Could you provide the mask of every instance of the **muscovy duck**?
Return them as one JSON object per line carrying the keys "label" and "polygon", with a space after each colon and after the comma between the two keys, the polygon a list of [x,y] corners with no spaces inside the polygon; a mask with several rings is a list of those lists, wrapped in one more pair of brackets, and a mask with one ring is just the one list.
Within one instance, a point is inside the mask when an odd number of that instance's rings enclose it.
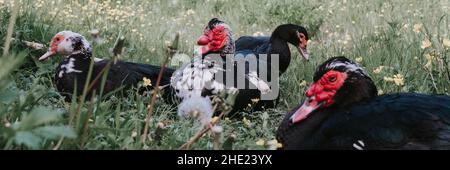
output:
{"label": "muscovy duck", "polygon": [[409,93],[386,94],[378,97],[376,87],[371,79],[359,65],[344,57],[333,57],[318,67],[314,75],[314,82],[310,84],[305,94],[307,98],[302,105],[297,107],[287,114],[277,131],[277,138],[283,145],[283,149],[351,149],[358,150],[381,149],[450,149],[450,96]]}
{"label": "muscovy duck", "polygon": [[[309,38],[307,31],[304,27],[292,24],[285,24],[277,26],[270,37],[264,36],[255,37],[251,36],[241,36],[236,42],[236,54],[235,58],[237,59],[250,56],[256,56],[258,68],[257,69],[258,77],[263,69],[267,74],[267,82],[278,82],[277,76],[276,79],[272,79],[271,71],[277,71],[278,75],[282,75],[287,69],[291,61],[291,55],[288,43],[289,43],[295,46],[304,59],[309,60],[309,53],[307,49],[307,45]],[[236,108],[245,108],[249,103],[253,103],[252,99],[259,99],[260,93],[254,89],[251,89],[240,92],[237,97]],[[258,101],[252,105],[254,105],[253,110],[258,111],[264,108],[274,108],[278,102],[279,98],[278,94],[276,94],[276,98],[268,100],[255,100]],[[259,57],[262,55],[267,55],[266,59]],[[278,55],[277,63],[273,55]]]}
{"label": "muscovy duck", "polygon": [[291,61],[291,55],[288,43],[289,43],[295,46],[303,57],[304,59],[309,60],[309,53],[307,49],[307,44],[309,39],[307,31],[304,27],[298,25],[292,24],[284,24],[280,25],[275,29],[270,37],[266,36],[252,37],[254,36],[243,36],[236,40],[236,49],[237,53],[245,54],[253,54],[258,57],[261,54],[266,54],[270,57],[270,54],[279,54],[279,71],[280,75],[286,71]]}
{"label": "muscovy duck", "polygon": [[[215,18],[210,20],[204,30],[204,35],[198,39],[198,44],[202,44],[194,53],[193,58],[190,63],[185,64],[174,72],[171,78],[171,82],[170,86],[174,95],[175,100],[178,101],[194,96],[205,96],[204,91],[209,87],[212,93],[216,94],[225,90],[225,84],[221,81],[216,81],[214,77],[216,73],[225,71],[223,65],[215,62],[219,57],[219,60],[225,60],[227,54],[234,54],[234,43],[231,38],[231,31],[230,26]],[[173,99],[168,100],[172,101]]]}
{"label": "muscovy duck", "polygon": [[[65,55],[64,59],[57,68],[54,80],[58,91],[65,97],[67,101],[71,101],[72,94],[76,87],[77,97],[82,94],[87,77],[91,60],[95,61],[93,69],[91,81],[98,75],[105,66],[107,66],[108,60],[101,60],[92,57],[92,49],[90,43],[80,34],[69,31],[63,31],[58,33],[52,38],[48,52],[39,58],[40,62],[58,54]],[[112,64],[105,82],[103,95],[123,87],[123,89],[128,89],[136,85],[145,78],[149,79],[153,82],[156,82],[160,70],[160,66],[156,66],[122,61],[117,62]],[[174,70],[169,68],[165,68],[160,84],[160,86],[166,85],[170,83],[170,77]],[[100,90],[101,79],[99,79],[88,94],[88,96],[92,95],[94,88],[98,94]]]}
{"label": "muscovy duck", "polygon": [[[239,90],[238,96],[242,97],[236,100],[232,113],[243,108],[238,104],[240,100],[251,101],[251,96],[247,96],[242,94],[258,94],[257,98],[261,92],[266,93],[270,90],[270,86],[263,80],[258,77],[255,73],[251,71],[244,74],[236,74],[237,67],[244,66],[248,70],[248,65],[238,65],[234,63],[234,42],[232,36],[231,28],[225,23],[213,17],[205,28],[197,43],[201,46],[191,62],[186,64],[176,71],[174,73],[171,80],[171,91],[175,93],[174,97],[180,101],[195,96],[209,96],[223,92],[228,93],[234,93]],[[244,80],[248,85],[251,84],[256,89],[245,89],[247,88],[238,89],[237,80]],[[226,82],[226,77],[234,74],[233,82]],[[233,62],[233,64],[227,66],[227,62]],[[244,104],[247,107],[248,102]]]}

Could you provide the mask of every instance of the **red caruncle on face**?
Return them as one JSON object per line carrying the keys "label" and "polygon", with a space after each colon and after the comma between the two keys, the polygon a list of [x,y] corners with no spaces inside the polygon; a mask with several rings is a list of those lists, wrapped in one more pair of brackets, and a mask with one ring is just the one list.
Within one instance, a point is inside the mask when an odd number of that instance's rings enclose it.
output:
{"label": "red caruncle on face", "polygon": [[318,102],[318,103],[325,102],[324,106],[326,107],[329,106],[334,103],[333,98],[337,91],[340,89],[344,82],[347,77],[347,74],[339,71],[331,70],[324,74],[317,82],[313,83],[312,82],[309,88],[308,88],[305,94],[308,97],[313,97],[314,95],[314,100]]}
{"label": "red caruncle on face", "polygon": [[226,43],[227,41],[227,33],[225,27],[222,25],[217,25],[211,30],[207,29],[202,36],[201,35],[196,44],[204,46],[202,49],[202,53],[204,54],[211,51],[216,52],[221,50]]}

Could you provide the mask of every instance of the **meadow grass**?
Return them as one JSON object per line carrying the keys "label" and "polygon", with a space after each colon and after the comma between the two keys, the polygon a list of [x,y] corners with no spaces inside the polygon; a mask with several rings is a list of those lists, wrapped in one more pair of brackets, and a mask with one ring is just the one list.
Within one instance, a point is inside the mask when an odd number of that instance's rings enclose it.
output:
{"label": "meadow grass", "polygon": [[[137,94],[133,89],[129,98],[121,98],[113,96],[105,100],[97,100],[91,111],[89,101],[82,105],[77,123],[68,126],[69,115],[73,113],[78,103],[66,103],[54,87],[53,82],[54,71],[62,57],[57,57],[45,62],[40,62],[36,59],[47,50],[36,50],[28,48],[21,40],[36,42],[48,45],[53,35],[62,30],[70,30],[81,33],[92,42],[90,30],[99,29],[105,43],[96,45],[94,56],[101,58],[112,58],[110,51],[118,34],[122,32],[126,39],[125,49],[121,59],[129,61],[159,65],[165,56],[166,45],[175,37],[176,33],[180,33],[179,53],[191,56],[197,38],[201,33],[206,23],[213,17],[217,17],[229,24],[233,30],[234,39],[244,35],[269,35],[278,24],[293,23],[306,26],[311,36],[308,47],[310,51],[311,59],[308,63],[302,60],[298,52],[292,47],[293,59],[287,71],[280,79],[281,91],[281,99],[277,108],[259,112],[247,111],[244,115],[245,119],[224,118],[220,123],[224,130],[220,139],[226,149],[269,149],[264,143],[275,138],[275,132],[284,114],[302,101],[304,92],[311,81],[315,68],[329,57],[343,55],[360,63],[371,76],[378,88],[380,94],[400,92],[413,92],[433,94],[450,94],[449,50],[450,46],[450,0],[434,1],[430,0],[418,1],[390,1],[376,0],[370,1],[330,0],[326,1],[266,0],[205,0],[201,1],[187,0],[139,0],[129,1],[107,0],[103,1],[83,0],[72,1],[56,0],[20,0],[20,10],[14,29],[10,57],[2,57],[0,63],[0,82],[0,146],[5,149],[54,149],[61,135],[67,136],[57,149],[177,149],[202,127],[194,120],[186,120],[176,117],[176,108],[169,106],[159,99],[156,103],[150,126],[149,140],[143,145],[140,140],[150,96]],[[4,46],[8,23],[12,8],[12,1],[0,0],[0,46]],[[211,136],[207,135],[193,145],[192,149],[214,149]],[[160,140],[155,141],[154,132],[159,121],[165,124]],[[86,133],[82,133],[82,128],[88,112],[92,112]],[[85,142],[80,142],[82,135]],[[20,63],[15,60],[23,58]]]}

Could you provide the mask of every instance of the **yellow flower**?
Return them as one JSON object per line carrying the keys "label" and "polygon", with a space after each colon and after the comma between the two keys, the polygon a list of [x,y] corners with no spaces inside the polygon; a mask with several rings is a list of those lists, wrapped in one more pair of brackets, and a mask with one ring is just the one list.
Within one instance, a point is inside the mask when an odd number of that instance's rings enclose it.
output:
{"label": "yellow flower", "polygon": [[393,82],[398,86],[403,86],[404,84],[404,79],[403,75],[399,74],[397,74],[392,77],[386,77],[386,76],[383,78],[385,82]]}
{"label": "yellow flower", "polygon": [[270,150],[275,150],[282,147],[283,146],[282,143],[280,143],[275,139],[268,141],[267,144],[268,145]]}
{"label": "yellow flower", "polygon": [[191,15],[195,14],[195,11],[191,9],[187,10],[186,13],[187,15]]}
{"label": "yellow flower", "polygon": [[145,77],[143,79],[143,82],[144,80],[143,85],[144,87],[151,86],[152,86],[151,81],[151,80]]}
{"label": "yellow flower", "polygon": [[42,44],[34,42],[26,41],[21,41],[25,43],[25,45],[31,48],[36,50],[40,50],[44,48],[45,46]]}
{"label": "yellow flower", "polygon": [[449,48],[450,46],[450,40],[448,38],[444,38],[443,41],[443,45],[445,48]]}
{"label": "yellow flower", "polygon": [[132,138],[133,136],[133,138],[137,136],[137,132],[135,131],[133,131],[131,135]]}
{"label": "yellow flower", "polygon": [[413,31],[416,33],[420,33],[421,32],[422,24],[415,24],[414,27]]}
{"label": "yellow flower", "polygon": [[397,86],[403,86],[404,84],[404,80],[403,75],[399,74],[393,76],[395,77],[393,78],[394,82]]}
{"label": "yellow flower", "polygon": [[251,123],[249,120],[244,117],[242,120],[244,124],[248,127],[250,127]]}
{"label": "yellow flower", "polygon": [[393,80],[393,78],[389,77],[384,76],[386,77],[383,78],[385,82],[392,82]]}
{"label": "yellow flower", "polygon": [[300,87],[304,87],[307,86],[307,82],[304,80],[302,80],[301,84],[300,82]]}
{"label": "yellow flower", "polygon": [[384,94],[384,91],[380,89],[379,91],[378,89],[378,95],[380,95]]}
{"label": "yellow flower", "polygon": [[363,59],[362,57],[359,57],[355,59],[356,61],[356,62],[360,63],[364,60]]}
{"label": "yellow flower", "polygon": [[218,122],[219,118],[218,116],[214,116],[211,121],[212,124],[214,124]]}
{"label": "yellow flower", "polygon": [[258,139],[260,140],[256,141],[256,145],[263,146],[264,146],[265,142],[266,141],[262,139]]}
{"label": "yellow flower", "polygon": [[373,73],[378,74],[381,72],[384,67],[385,66],[381,66],[377,67],[377,68],[373,70]]}
{"label": "yellow flower", "polygon": [[424,66],[428,69],[431,69],[432,65],[432,62],[434,57],[433,56],[429,54],[425,54],[425,59],[426,57],[427,62]]}
{"label": "yellow flower", "polygon": [[431,42],[428,38],[425,38],[422,42],[421,48],[424,49],[430,47],[431,47],[432,43]]}
{"label": "yellow flower", "polygon": [[282,143],[277,143],[277,148],[282,148],[283,147]]}

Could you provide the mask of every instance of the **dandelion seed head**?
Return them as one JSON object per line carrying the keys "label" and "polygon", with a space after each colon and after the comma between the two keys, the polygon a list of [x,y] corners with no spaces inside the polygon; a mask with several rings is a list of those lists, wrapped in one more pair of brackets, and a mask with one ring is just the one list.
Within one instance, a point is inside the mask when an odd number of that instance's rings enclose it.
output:
{"label": "dandelion seed head", "polygon": [[218,125],[216,125],[212,127],[211,130],[213,133],[222,133],[223,131],[223,127]]}
{"label": "dandelion seed head", "polygon": [[191,117],[194,118],[198,119],[201,123],[202,125],[206,125],[210,123],[212,118],[213,112],[211,101],[208,97],[193,96],[183,100],[183,102],[179,105],[178,110],[178,116],[185,118]]}

